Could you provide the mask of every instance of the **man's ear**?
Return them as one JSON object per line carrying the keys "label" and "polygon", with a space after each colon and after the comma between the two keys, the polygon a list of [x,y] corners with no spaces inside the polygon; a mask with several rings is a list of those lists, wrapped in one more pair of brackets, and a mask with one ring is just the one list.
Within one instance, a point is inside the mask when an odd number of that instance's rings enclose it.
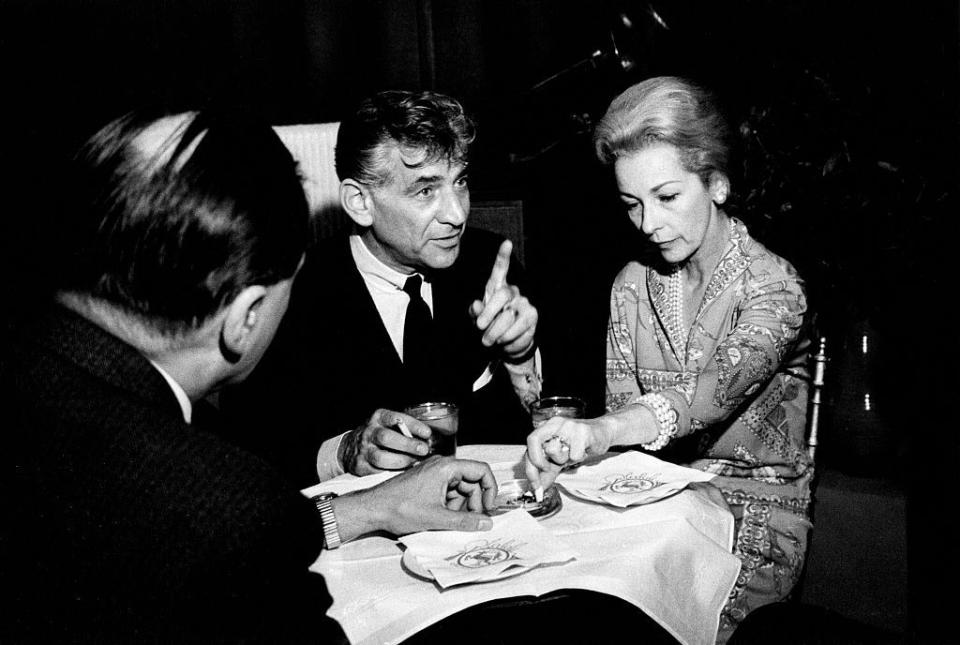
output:
{"label": "man's ear", "polygon": [[265,287],[257,285],[245,288],[228,306],[222,324],[219,344],[221,353],[226,361],[230,363],[237,363],[249,348],[258,328],[262,323],[259,315],[259,311],[267,292]]}
{"label": "man's ear", "polygon": [[368,188],[355,180],[347,178],[341,181],[339,192],[342,207],[351,219],[358,225],[365,228],[372,226],[373,222],[372,206]]}

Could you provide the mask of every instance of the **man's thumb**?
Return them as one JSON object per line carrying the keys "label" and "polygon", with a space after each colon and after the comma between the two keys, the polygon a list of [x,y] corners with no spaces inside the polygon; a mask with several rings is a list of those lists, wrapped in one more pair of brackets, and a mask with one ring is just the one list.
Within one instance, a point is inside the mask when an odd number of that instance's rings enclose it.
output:
{"label": "man's thumb", "polygon": [[455,511],[440,509],[430,518],[436,529],[445,530],[468,531],[486,531],[491,529],[493,525],[492,519],[488,516],[477,512]]}

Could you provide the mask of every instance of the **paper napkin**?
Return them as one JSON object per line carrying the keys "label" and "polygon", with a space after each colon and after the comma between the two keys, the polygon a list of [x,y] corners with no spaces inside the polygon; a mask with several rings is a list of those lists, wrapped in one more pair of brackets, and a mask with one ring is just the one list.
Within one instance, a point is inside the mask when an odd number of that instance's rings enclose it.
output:
{"label": "paper napkin", "polygon": [[445,588],[457,585],[493,580],[514,575],[541,566],[566,563],[579,555],[561,539],[553,535],[524,510],[518,509],[493,518],[494,525],[491,530],[482,532],[431,531],[412,534],[399,539],[421,567],[429,572],[440,586]]}
{"label": "paper napkin", "polygon": [[680,491],[692,482],[703,482],[713,479],[713,474],[669,463],[641,452],[629,451],[591,465],[582,466],[573,471],[561,473],[556,481],[571,494],[586,500],[607,504],[623,508],[630,506],[651,503]]}

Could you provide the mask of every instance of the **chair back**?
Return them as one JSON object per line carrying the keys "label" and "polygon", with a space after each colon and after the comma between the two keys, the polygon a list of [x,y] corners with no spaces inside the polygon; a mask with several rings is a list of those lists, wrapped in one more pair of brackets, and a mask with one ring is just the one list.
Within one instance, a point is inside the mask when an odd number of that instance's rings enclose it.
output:
{"label": "chair back", "polygon": [[328,122],[274,126],[274,129],[297,163],[304,183],[304,188],[311,215],[311,222],[315,240],[330,237],[349,230],[349,218],[341,209],[339,193],[340,182],[335,170],[334,155],[339,122]]}
{"label": "chair back", "polygon": [[828,359],[826,351],[826,338],[821,336],[819,340],[818,351],[811,357],[813,378],[812,378],[806,437],[807,452],[811,462],[815,462],[815,456],[819,441],[818,435],[820,412],[820,407],[822,400],[822,392],[825,381],[825,369]]}

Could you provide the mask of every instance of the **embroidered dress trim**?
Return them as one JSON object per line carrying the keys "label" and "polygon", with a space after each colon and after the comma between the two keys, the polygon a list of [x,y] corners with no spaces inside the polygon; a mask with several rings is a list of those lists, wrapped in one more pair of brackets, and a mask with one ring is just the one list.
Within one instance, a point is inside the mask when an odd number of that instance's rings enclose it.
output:
{"label": "embroidered dress trim", "polygon": [[669,389],[673,389],[683,395],[688,405],[692,403],[696,391],[698,374],[694,372],[647,369],[641,368],[636,371],[636,378],[644,391],[656,393]]}
{"label": "embroidered dress trim", "polygon": [[[647,279],[649,298],[655,312],[660,321],[660,326],[677,360],[682,366],[685,362],[685,342],[683,338],[682,321],[678,319],[676,305],[678,289],[683,289],[679,282],[679,276],[681,269],[675,268],[669,276],[663,276],[650,266],[647,270]],[[681,298],[681,312],[682,310],[682,296]]]}
{"label": "embroidered dress trim", "polygon": [[712,275],[704,294],[697,316],[699,318],[700,312],[732,283],[751,264],[752,259],[744,248],[744,238],[738,228],[743,225],[735,218],[730,218],[730,233],[729,246],[725,252]]}
{"label": "embroidered dress trim", "polygon": [[726,500],[729,505],[743,505],[760,503],[775,505],[783,510],[800,516],[809,519],[808,512],[810,503],[810,499],[791,498],[787,498],[777,495],[759,495],[755,493],[749,493],[740,489],[731,490],[724,488],[720,488]]}
{"label": "embroidered dress trim", "polygon": [[629,362],[622,359],[610,359],[608,358],[606,362],[606,377],[608,381],[619,381],[632,380],[634,376]]}

